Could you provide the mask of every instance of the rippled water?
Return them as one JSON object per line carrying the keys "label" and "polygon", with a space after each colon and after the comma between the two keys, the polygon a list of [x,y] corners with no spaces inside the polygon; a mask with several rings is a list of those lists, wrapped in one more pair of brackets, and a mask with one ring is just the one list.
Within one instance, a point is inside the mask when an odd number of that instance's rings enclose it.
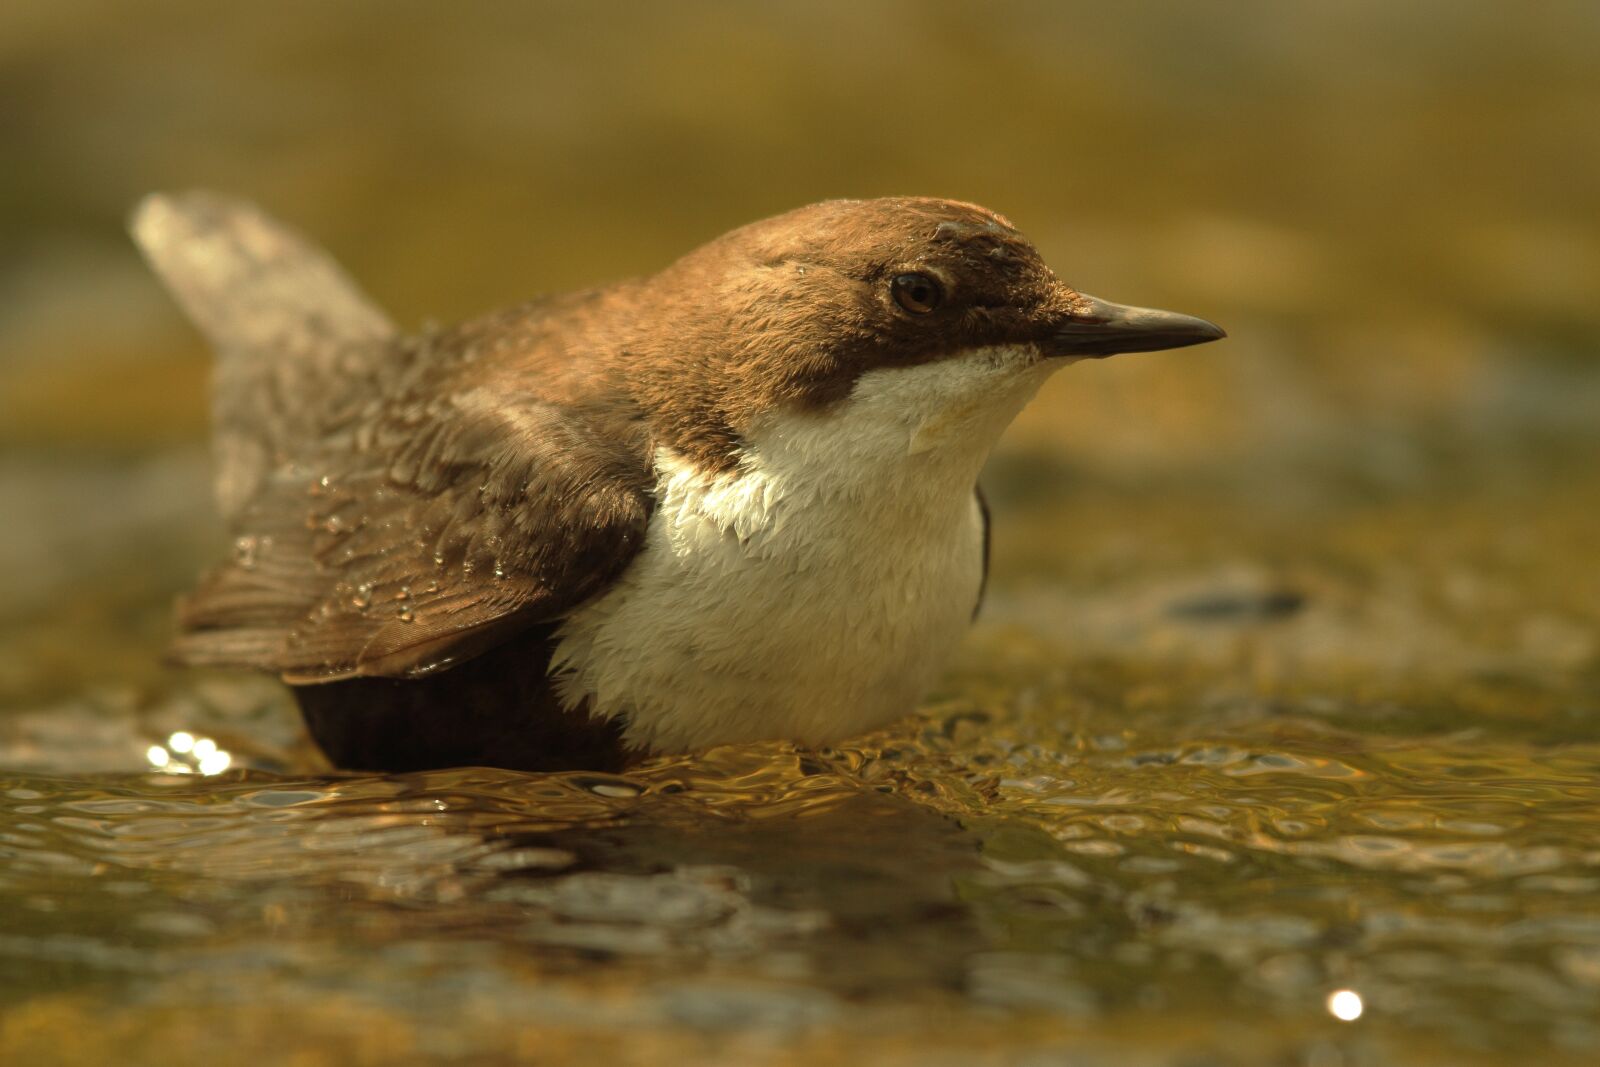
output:
{"label": "rippled water", "polygon": [[[270,680],[155,671],[169,596],[204,549],[184,537],[186,508],[203,513],[203,463],[174,469],[175,514],[131,526],[54,586],[52,608],[7,628],[0,769],[0,1063],[187,1062],[385,1063],[415,1059],[747,1063],[1391,1064],[1591,1061],[1600,1038],[1600,753],[1595,574],[1572,565],[1600,535],[1589,475],[1552,470],[1530,508],[1526,490],[1350,498],[1273,517],[1228,492],[1148,486],[1133,494],[1056,478],[1057,495],[1030,490],[1052,472],[1013,461],[990,472],[997,517],[996,582],[980,626],[922,717],[832,751],[760,745],[654,762],[627,776],[531,775],[476,769],[385,777],[330,775],[307,746],[285,694]],[[58,521],[102,512],[104,476],[48,465],[29,474],[65,500]],[[162,479],[127,470],[120,480],[148,491]]]}
{"label": "rippled water", "polygon": [[[0,577],[0,1065],[535,1063],[1350,1067],[1600,1063],[1600,323],[1596,317],[1597,6],[1579,1],[1506,7],[1462,0],[1321,5],[849,4],[500,5],[290,4],[227,19],[199,0],[0,4],[0,84],[25,104],[0,119]],[[658,762],[625,777],[458,771],[385,777],[328,774],[273,682],[163,670],[172,596],[225,547],[206,488],[204,351],[123,237],[120,216],[148,190],[198,185],[253,197],[317,236],[408,325],[652,269],[725,228],[823,196],[910,192],[976,199],[1013,216],[1066,278],[1104,296],[1201,313],[1229,327],[1225,345],[1073,368],[1024,412],[984,483],[996,516],[993,582],[980,625],[921,717],[829,752],[759,745]]]}
{"label": "rippled water", "polygon": [[171,596],[205,554],[205,465],[194,454],[112,465],[46,460],[0,468],[0,492],[42,526],[0,575],[35,606],[0,617],[0,1064],[505,1062],[1018,1064],[1305,1065],[1593,1063],[1600,1036],[1600,574],[1591,566],[1600,526],[1593,443],[1581,437],[1516,478],[1379,490],[1320,484],[1312,502],[1296,501],[1270,467],[1220,484],[1090,482],[1035,459],[1009,457],[987,474],[996,520],[994,583],[981,623],[922,716],[835,750],[805,753],[776,743],[653,762],[624,777],[463,770],[387,777],[330,775],[307,746],[285,694],[270,680],[158,670]]}
{"label": "rippled water", "polygon": [[[1592,732],[1555,744],[1526,728],[1419,731],[1330,699],[1241,698],[1235,668],[1207,666],[1218,641],[1282,652],[1321,612],[1315,597],[1285,613],[1242,584],[1225,581],[1203,599],[1180,585],[1166,599],[1167,637],[1145,625],[1140,644],[1192,638],[1186,668],[1130,680],[1105,656],[1076,660],[1042,637],[1041,601],[1064,595],[1061,585],[1004,590],[953,681],[926,717],[854,745],[814,753],[771,744],[654,762],[629,775],[532,775],[476,769],[383,777],[317,774],[283,698],[271,685],[225,679],[182,681],[133,708],[108,696],[12,717],[0,758],[34,770],[0,775],[0,1058],[7,1062],[188,1062],[274,1048],[293,1063],[549,1055],[607,1062],[809,1062],[825,1055],[872,1062],[1271,1063],[1511,1062],[1518,1049],[1582,1063],[1600,1043],[1600,746]],[[229,748],[233,766],[216,776],[194,773],[193,735]],[[1066,616],[1093,652],[1092,596]],[[115,774],[157,758],[166,770]],[[69,773],[74,760],[108,772]]]}

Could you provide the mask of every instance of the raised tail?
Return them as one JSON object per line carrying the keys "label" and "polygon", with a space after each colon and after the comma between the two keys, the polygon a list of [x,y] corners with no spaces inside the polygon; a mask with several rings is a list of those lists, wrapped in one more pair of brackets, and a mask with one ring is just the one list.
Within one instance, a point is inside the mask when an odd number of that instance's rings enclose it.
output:
{"label": "raised tail", "polygon": [[217,349],[219,359],[213,395],[218,499],[225,515],[235,515],[260,484],[268,458],[296,434],[295,407],[331,386],[336,354],[353,346],[380,343],[396,336],[396,327],[328,255],[251,204],[206,191],[146,196],[131,215],[130,228],[136,243],[185,311]]}

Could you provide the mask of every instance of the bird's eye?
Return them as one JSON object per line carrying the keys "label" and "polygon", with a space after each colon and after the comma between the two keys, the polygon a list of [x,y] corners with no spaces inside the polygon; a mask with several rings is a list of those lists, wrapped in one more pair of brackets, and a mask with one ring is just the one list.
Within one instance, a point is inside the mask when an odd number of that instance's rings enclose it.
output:
{"label": "bird's eye", "polygon": [[900,307],[913,314],[928,314],[937,308],[943,300],[942,288],[935,279],[920,273],[904,273],[894,277],[891,282],[891,293]]}

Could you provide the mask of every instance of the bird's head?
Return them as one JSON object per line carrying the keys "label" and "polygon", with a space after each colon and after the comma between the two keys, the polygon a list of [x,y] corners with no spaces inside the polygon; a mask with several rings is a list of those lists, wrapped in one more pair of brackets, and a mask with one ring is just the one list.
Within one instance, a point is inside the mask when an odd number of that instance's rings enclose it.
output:
{"label": "bird's head", "polygon": [[1188,346],[1222,338],[1225,332],[1208,321],[1177,313],[1119,305],[1084,294],[1059,280],[1034,248],[1005,218],[975,205],[930,197],[826,201],[746,226],[701,247],[642,285],[641,298],[661,296],[648,330],[631,344],[654,358],[640,361],[640,384],[681,435],[704,445],[709,458],[731,454],[750,433],[777,415],[810,412],[821,416],[845,406],[875,405],[914,430],[932,421],[953,424],[970,417],[1004,425],[1050,371],[1080,359]]}

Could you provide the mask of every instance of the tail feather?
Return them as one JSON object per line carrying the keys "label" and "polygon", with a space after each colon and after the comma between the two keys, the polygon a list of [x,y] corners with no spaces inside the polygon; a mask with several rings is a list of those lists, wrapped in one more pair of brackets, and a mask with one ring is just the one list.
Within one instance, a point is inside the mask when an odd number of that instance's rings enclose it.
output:
{"label": "tail feather", "polygon": [[211,192],[148,195],[133,212],[129,226],[136,243],[185,311],[218,350],[213,396],[217,497],[224,516],[235,517],[261,487],[274,457],[293,451],[306,434],[306,412],[344,384],[336,356],[354,346],[376,346],[397,336],[396,327],[326,253],[250,204]]}
{"label": "tail feather", "polygon": [[208,192],[197,191],[175,194],[150,194],[136,207],[129,226],[141,250],[195,323],[222,352],[269,352],[313,329],[322,341],[345,344],[381,340],[397,332],[388,318],[324,252],[248,203]]}

